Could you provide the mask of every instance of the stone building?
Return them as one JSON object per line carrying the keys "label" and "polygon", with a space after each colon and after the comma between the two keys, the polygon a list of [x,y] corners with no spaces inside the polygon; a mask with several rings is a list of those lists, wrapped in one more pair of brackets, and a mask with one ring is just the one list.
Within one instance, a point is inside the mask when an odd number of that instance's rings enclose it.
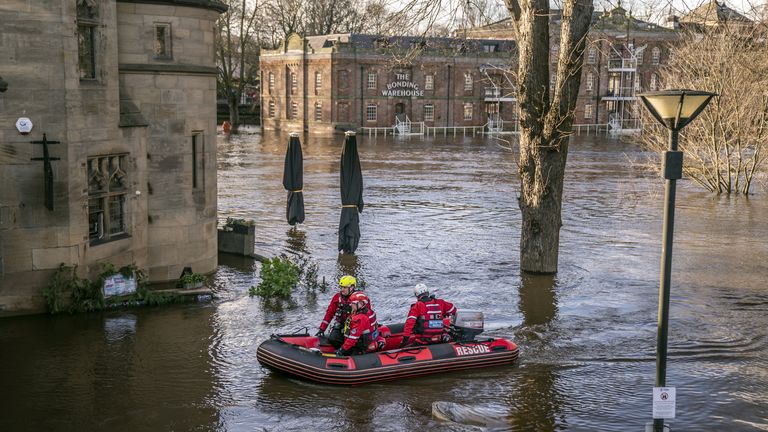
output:
{"label": "stone building", "polygon": [[508,78],[509,64],[515,49],[515,42],[507,40],[473,40],[445,38],[396,37],[355,34],[340,34],[305,37],[293,34],[276,50],[262,50],[260,58],[261,102],[263,125],[266,129],[306,130],[312,132],[327,132],[365,127],[391,127],[398,122],[423,122],[426,127],[481,126],[501,120],[513,121],[517,115],[513,86]]}
{"label": "stone building", "polygon": [[[226,6],[217,0],[4,0],[0,5],[0,75],[8,86],[0,98],[0,315],[34,312],[45,308],[41,291],[60,264],[77,265],[80,277],[98,275],[102,261],[118,267],[132,263],[146,270],[151,282],[176,280],[185,266],[203,274],[214,271],[217,265],[216,196],[216,158],[214,24]],[[33,125],[30,134],[21,134],[15,125],[20,118],[29,119]],[[42,161],[45,150],[57,160]],[[32,144],[45,138],[58,144]]]}

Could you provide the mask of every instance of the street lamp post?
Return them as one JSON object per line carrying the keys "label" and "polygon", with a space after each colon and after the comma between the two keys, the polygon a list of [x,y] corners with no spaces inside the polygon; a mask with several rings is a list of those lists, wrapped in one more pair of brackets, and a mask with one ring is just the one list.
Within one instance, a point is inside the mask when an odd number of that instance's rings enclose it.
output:
{"label": "street lamp post", "polygon": [[[670,289],[676,184],[676,180],[682,178],[683,154],[678,149],[678,132],[698,116],[715,95],[714,93],[692,90],[675,89],[641,94],[639,96],[654,118],[669,130],[669,150],[663,153],[663,172],[665,180],[665,195],[661,265],[658,314],[656,374],[655,387],[666,387],[666,370]],[[654,419],[653,432],[663,432],[664,419]]]}

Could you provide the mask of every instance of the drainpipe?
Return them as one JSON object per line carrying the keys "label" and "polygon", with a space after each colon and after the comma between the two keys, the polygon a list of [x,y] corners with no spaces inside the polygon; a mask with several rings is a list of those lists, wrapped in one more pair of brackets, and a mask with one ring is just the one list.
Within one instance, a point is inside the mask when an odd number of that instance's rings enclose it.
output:
{"label": "drainpipe", "polygon": [[445,127],[449,127],[451,123],[450,120],[451,95],[452,71],[452,66],[448,64],[448,76],[447,93],[446,112]]}
{"label": "drainpipe", "polygon": [[[360,127],[362,127],[366,124],[365,121],[365,115],[366,115],[365,111],[364,90],[364,68],[361,64],[360,69],[360,80],[359,78],[360,86]],[[378,109],[377,111],[377,125],[378,123]]]}

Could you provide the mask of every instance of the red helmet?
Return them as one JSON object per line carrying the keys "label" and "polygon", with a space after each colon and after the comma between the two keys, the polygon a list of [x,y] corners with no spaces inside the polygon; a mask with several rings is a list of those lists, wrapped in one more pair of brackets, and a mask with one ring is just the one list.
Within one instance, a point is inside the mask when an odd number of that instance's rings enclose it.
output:
{"label": "red helmet", "polygon": [[361,309],[368,306],[369,302],[367,295],[362,292],[353,292],[349,297],[349,303],[356,305],[358,309]]}

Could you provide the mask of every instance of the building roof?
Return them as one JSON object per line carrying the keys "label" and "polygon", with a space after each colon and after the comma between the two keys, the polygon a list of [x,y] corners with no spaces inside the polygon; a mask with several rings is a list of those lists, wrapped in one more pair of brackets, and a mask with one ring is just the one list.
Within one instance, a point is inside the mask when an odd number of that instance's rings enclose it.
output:
{"label": "building roof", "polygon": [[748,18],[735,10],[729,7],[723,2],[719,2],[716,0],[712,0],[696,8],[684,16],[680,20],[681,23],[705,25],[711,26],[723,24],[730,21],[743,22],[751,22]]}

